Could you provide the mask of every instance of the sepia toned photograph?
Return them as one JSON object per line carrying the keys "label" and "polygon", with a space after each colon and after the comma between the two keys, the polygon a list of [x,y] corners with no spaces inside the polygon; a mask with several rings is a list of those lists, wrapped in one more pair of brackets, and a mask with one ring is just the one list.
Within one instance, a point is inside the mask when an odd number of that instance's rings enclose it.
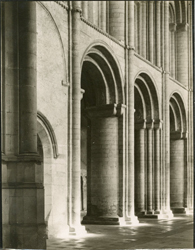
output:
{"label": "sepia toned photograph", "polygon": [[193,92],[193,8],[193,1],[28,1],[1,1],[1,199],[1,211],[2,231],[0,235],[2,249],[79,250],[176,249],[192,249],[194,245],[194,175]]}

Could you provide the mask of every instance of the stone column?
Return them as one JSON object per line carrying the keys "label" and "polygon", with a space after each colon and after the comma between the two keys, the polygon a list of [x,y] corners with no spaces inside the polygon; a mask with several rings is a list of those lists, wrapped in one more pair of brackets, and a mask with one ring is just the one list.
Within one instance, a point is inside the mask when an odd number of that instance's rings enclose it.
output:
{"label": "stone column", "polygon": [[177,39],[177,70],[176,79],[180,82],[185,86],[187,87],[188,85],[188,45],[188,24],[186,23],[179,23],[181,24],[177,24],[177,29],[176,33]]}
{"label": "stone column", "polygon": [[7,155],[13,155],[18,154],[18,122],[19,109],[18,100],[19,94],[18,75],[18,71],[17,40],[17,3],[12,3],[6,2],[2,4],[2,58],[2,110],[3,108],[2,121],[3,125],[1,129],[3,133],[2,140],[2,146],[1,150]]}
{"label": "stone column", "polygon": [[106,31],[106,1],[100,1],[101,7],[101,29],[105,31]]}
{"label": "stone column", "polygon": [[161,22],[160,18],[161,14],[160,8],[161,4],[161,1],[156,1],[156,63],[157,67],[161,67]]}
{"label": "stone column", "polygon": [[146,50],[147,38],[146,34],[147,28],[147,22],[146,7],[146,3],[147,5],[146,1],[142,1],[142,28],[143,26],[142,31],[142,55],[145,59],[146,57]]}
{"label": "stone column", "polygon": [[80,188],[81,184],[80,183],[81,170],[80,166],[81,160],[80,152],[81,134],[80,136],[81,128],[81,92],[80,81],[81,77],[80,58],[79,48],[80,38],[80,25],[81,1],[73,1],[72,20],[72,41],[73,45],[72,50],[72,105],[72,216],[71,220],[70,231],[75,233],[79,233],[84,229],[80,223],[80,201],[81,197]]}
{"label": "stone column", "polygon": [[127,156],[128,160],[128,164],[126,170],[126,180],[125,184],[126,190],[126,211],[125,218],[126,224],[131,224],[138,223],[137,217],[135,217],[134,212],[134,54],[135,50],[134,45],[134,1],[129,1],[128,4],[128,46],[128,82],[126,88],[128,100],[127,101],[127,129],[128,151],[127,149],[128,154]]}
{"label": "stone column", "polygon": [[169,25],[170,43],[170,75],[175,78],[175,38],[176,24],[174,23],[170,23]]}
{"label": "stone column", "polygon": [[119,130],[119,123],[117,115],[120,114],[116,104],[110,104],[102,106],[87,108],[86,111],[91,120],[91,151],[90,174],[90,186],[88,191],[90,195],[90,203],[87,212],[87,216],[83,220],[83,224],[108,224],[119,225],[120,223],[118,213],[119,215],[119,140],[118,136]]}
{"label": "stone column", "polygon": [[135,148],[136,146],[136,151],[135,153],[136,157],[135,161],[136,163],[135,176],[135,192],[136,198],[135,196],[136,202],[136,211],[139,217],[139,215],[141,215],[145,214],[145,137],[146,125],[144,120],[143,124],[139,123],[138,125],[136,122],[135,126],[136,138],[137,138]]}
{"label": "stone column", "polygon": [[154,127],[154,143],[155,147],[154,152],[155,157],[154,160],[154,197],[154,204],[155,214],[160,214],[161,212],[160,195],[160,184],[161,186],[160,177],[161,169],[160,152],[160,148],[161,142],[160,144],[161,126],[161,121],[157,122],[155,122]]}
{"label": "stone column", "polygon": [[93,13],[94,5],[94,1],[88,1],[88,20],[92,23],[94,23],[94,11]]}
{"label": "stone column", "polygon": [[142,31],[143,33],[142,28],[142,2],[140,1],[138,5],[138,52],[141,56],[142,54],[142,45],[143,47],[142,40]]}
{"label": "stone column", "polygon": [[28,153],[36,153],[37,149],[37,121],[36,82],[37,78],[36,69],[36,4],[30,3],[20,3],[18,6],[19,14],[19,52],[19,89],[20,87],[19,96],[19,110],[20,142],[20,147],[19,149],[21,154]]}
{"label": "stone column", "polygon": [[184,189],[184,168],[185,164],[184,147],[184,141],[182,137],[181,139],[181,133],[171,133],[170,150],[170,179],[171,177],[170,186],[170,205],[173,212],[174,213],[183,213],[185,212],[184,205],[184,198],[185,194]]}
{"label": "stone column", "polygon": [[164,7],[165,1],[161,1],[161,25],[162,23],[161,28],[162,26],[161,31],[161,65],[164,70],[164,22],[165,18],[164,13]]}
{"label": "stone column", "polygon": [[149,60],[152,64],[153,63],[154,57],[154,45],[153,41],[154,31],[153,27],[154,23],[153,21],[154,17],[154,10],[153,12],[154,6],[153,7],[154,3],[153,1],[149,1],[149,30],[148,28],[149,34]]}
{"label": "stone column", "polygon": [[163,89],[163,110],[164,130],[163,138],[164,142],[164,153],[163,157],[165,160],[164,159],[165,179],[165,202],[164,206],[165,212],[168,216],[172,216],[172,213],[170,209],[170,133],[169,106],[169,94],[168,90],[169,80],[169,3],[168,1],[164,1],[164,58]]}
{"label": "stone column", "polygon": [[[14,84],[18,89],[16,77],[19,73],[19,102],[15,96],[16,92],[12,91],[9,96],[13,98],[13,101],[17,100],[15,104],[17,109],[19,103],[19,121],[20,129],[19,132],[14,122],[12,129],[17,138],[19,147],[19,153],[16,145],[11,146],[16,147],[15,155],[6,154],[2,159],[4,164],[3,173],[3,182],[2,186],[3,190],[3,210],[5,210],[3,236],[3,245],[7,248],[40,248],[45,249],[46,245],[46,241],[44,215],[44,192],[42,180],[38,175],[40,167],[40,160],[37,154],[37,115],[36,82],[36,2],[17,2],[17,9],[14,3],[5,3],[5,24],[9,26],[9,31],[12,35],[9,37],[10,41],[6,46],[10,46],[10,59],[14,66],[14,70],[9,75],[5,75],[5,81],[10,84]],[[16,41],[19,41],[18,45],[13,55],[13,46]],[[8,17],[11,23],[7,22]],[[18,29],[18,36],[15,34]],[[14,103],[9,107],[13,107]]]}
{"label": "stone column", "polygon": [[148,124],[147,125],[147,214],[152,214],[154,213],[153,206],[153,122]]}
{"label": "stone column", "polygon": [[88,1],[82,1],[82,14],[85,19],[88,19]]}
{"label": "stone column", "polygon": [[124,37],[125,31],[124,26],[125,28],[125,14],[124,16],[125,10],[125,6],[124,1],[110,1],[109,4],[110,8],[109,9],[109,31],[110,35],[114,37],[119,40],[124,41]]}

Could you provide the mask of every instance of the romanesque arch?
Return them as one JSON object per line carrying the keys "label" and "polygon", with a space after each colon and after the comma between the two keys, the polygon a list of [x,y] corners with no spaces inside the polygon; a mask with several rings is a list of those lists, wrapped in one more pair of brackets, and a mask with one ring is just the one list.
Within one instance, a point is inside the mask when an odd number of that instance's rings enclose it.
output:
{"label": "romanesque arch", "polygon": [[135,213],[139,216],[152,215],[160,213],[161,208],[160,205],[160,173],[161,169],[160,158],[160,143],[161,125],[159,111],[159,103],[157,93],[154,84],[149,76],[145,73],[140,73],[137,77],[135,81],[135,116],[134,114],[135,122]]}
{"label": "romanesque arch", "polygon": [[[84,93],[81,103],[82,110],[81,129],[81,167],[84,172],[84,164],[87,174],[87,216],[84,216],[83,223],[112,224],[119,224],[119,216],[121,211],[119,198],[122,191],[122,186],[120,182],[120,168],[122,168],[121,161],[121,157],[119,153],[122,143],[119,142],[123,139],[120,133],[123,122],[122,115],[124,106],[123,101],[124,96],[123,92],[121,75],[115,59],[105,46],[99,44],[90,47],[85,55],[82,66],[81,81],[81,87]],[[85,152],[83,151],[85,147]]]}
{"label": "romanesque arch", "polygon": [[186,114],[184,105],[182,99],[178,93],[174,93],[170,99],[170,204],[171,208],[174,213],[178,213],[185,212],[185,207],[187,207],[187,167],[187,137]]}

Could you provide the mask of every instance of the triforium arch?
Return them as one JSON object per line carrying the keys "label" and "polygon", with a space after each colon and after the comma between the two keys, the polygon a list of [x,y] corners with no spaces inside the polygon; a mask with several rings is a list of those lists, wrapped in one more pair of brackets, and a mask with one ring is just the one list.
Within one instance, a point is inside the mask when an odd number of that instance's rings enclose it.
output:
{"label": "triforium arch", "polygon": [[156,89],[153,82],[149,76],[145,73],[140,73],[135,80],[135,116],[134,114],[135,122],[135,212],[139,217],[146,216],[159,217],[162,211],[161,202],[162,199],[161,194],[161,154],[160,150],[161,138],[161,123],[159,111],[159,102]]}
{"label": "triforium arch", "polygon": [[187,133],[186,114],[184,104],[182,99],[178,93],[173,93],[170,99],[170,104],[169,102],[170,108],[170,206],[174,214],[175,213],[181,213],[181,212],[185,213],[186,211],[188,199],[188,189],[187,185],[188,180],[187,165]]}
{"label": "triforium arch", "polygon": [[[123,209],[122,195],[123,191],[122,181],[123,155],[118,153],[123,151],[123,126],[124,122],[123,111],[125,107],[124,103],[123,85],[120,70],[114,57],[104,45],[98,44],[88,49],[83,59],[81,77],[81,86],[83,94],[81,105],[81,166],[81,173],[87,173],[87,215],[83,219],[83,223],[112,224],[119,224]],[[86,190],[83,186],[82,190]]]}

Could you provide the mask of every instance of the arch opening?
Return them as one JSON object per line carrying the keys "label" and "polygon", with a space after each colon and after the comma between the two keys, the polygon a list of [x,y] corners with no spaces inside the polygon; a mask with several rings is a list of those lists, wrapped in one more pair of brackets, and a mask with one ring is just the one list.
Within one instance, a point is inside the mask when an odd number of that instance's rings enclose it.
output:
{"label": "arch opening", "polygon": [[184,105],[182,100],[178,93],[174,93],[170,99],[170,206],[174,214],[175,213],[186,213],[186,209],[187,205],[186,203],[187,197],[187,163],[186,165],[187,159],[187,153],[186,155],[187,150],[186,121],[186,117]]}
{"label": "arch opening", "polygon": [[134,155],[135,163],[135,214],[139,217],[148,216],[149,213],[152,217],[157,215],[154,215],[160,213],[160,190],[159,186],[160,168],[160,129],[161,127],[159,111],[159,104],[156,90],[154,84],[151,79],[148,75],[144,73],[140,73],[137,77],[135,81],[135,85],[134,98],[135,102],[134,105],[135,111],[134,115],[135,125],[134,124],[135,132],[134,131],[135,139],[135,157]]}
{"label": "arch opening", "polygon": [[119,131],[121,124],[120,115],[124,98],[121,75],[117,64],[113,56],[103,45],[96,45],[88,49],[83,59],[81,77],[81,88],[85,91],[81,101],[81,172],[82,178],[81,185],[81,201],[82,209],[81,213],[82,223],[93,224],[119,224],[120,209],[119,198],[119,193],[123,187],[119,183],[119,163],[120,159],[119,152],[119,139],[120,141]]}

